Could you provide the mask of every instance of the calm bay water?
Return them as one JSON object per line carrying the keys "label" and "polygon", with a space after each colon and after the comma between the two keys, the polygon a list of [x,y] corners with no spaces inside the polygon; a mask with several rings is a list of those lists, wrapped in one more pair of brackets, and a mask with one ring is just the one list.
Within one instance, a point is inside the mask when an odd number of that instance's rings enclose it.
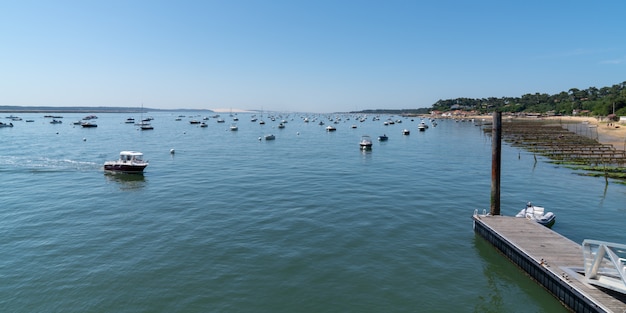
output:
{"label": "calm bay water", "polygon": [[[472,211],[490,208],[491,139],[472,123],[443,120],[423,133],[417,131],[418,120],[396,117],[404,122],[384,127],[385,115],[378,121],[358,122],[353,116],[343,115],[336,132],[326,132],[327,116],[308,115],[317,122],[303,123],[303,114],[282,115],[288,122],[282,130],[265,115],[265,125],[250,121],[250,114],[239,114],[239,131],[228,130],[232,118],[223,113],[226,124],[210,118],[206,129],[188,123],[189,116],[175,122],[178,113],[154,112],[154,131],[138,131],[134,125],[124,124],[127,114],[98,114],[97,128],[85,129],[70,124],[84,114],[64,114],[63,124],[52,125],[42,114],[20,114],[23,119],[35,119],[34,123],[14,122],[15,127],[0,129],[0,304],[3,312],[546,312],[564,311],[559,302],[472,232]],[[514,215],[529,200],[557,214],[554,230],[579,243],[586,238],[625,243],[626,234],[621,231],[626,215],[624,200],[626,186],[582,176],[522,150],[503,144],[501,199],[503,215]],[[105,174],[102,169],[103,161],[116,159],[120,150],[141,150],[150,164],[143,176]],[[390,138],[388,142],[375,142],[372,151],[359,151],[358,142],[363,133],[375,138],[385,132]],[[275,133],[276,141],[258,140],[262,135]],[[405,127],[412,132],[408,137],[400,133]]]}

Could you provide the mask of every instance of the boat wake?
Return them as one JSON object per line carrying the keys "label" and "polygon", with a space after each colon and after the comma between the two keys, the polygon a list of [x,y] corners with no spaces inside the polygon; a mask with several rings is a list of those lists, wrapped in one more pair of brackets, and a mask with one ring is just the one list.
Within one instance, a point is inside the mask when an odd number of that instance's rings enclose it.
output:
{"label": "boat wake", "polygon": [[82,161],[67,159],[56,159],[43,157],[39,158],[23,159],[15,157],[7,157],[3,158],[0,158],[0,171],[22,171],[25,169],[34,172],[47,172],[70,171],[89,171],[101,168],[100,164],[93,162]]}

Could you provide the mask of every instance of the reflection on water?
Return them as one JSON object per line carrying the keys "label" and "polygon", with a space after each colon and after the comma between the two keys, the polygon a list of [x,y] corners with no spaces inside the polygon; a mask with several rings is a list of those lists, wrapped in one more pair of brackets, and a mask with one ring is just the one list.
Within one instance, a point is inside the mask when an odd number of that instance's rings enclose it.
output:
{"label": "reflection on water", "polygon": [[121,190],[130,191],[140,189],[144,187],[146,183],[145,176],[142,174],[136,174],[118,173],[105,171],[104,176],[108,182],[113,182],[119,185]]}

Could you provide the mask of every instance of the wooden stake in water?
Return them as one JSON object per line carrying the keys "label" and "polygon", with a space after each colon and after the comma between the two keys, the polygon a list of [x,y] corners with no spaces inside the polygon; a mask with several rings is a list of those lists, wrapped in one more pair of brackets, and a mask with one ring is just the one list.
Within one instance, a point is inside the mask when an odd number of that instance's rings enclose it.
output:
{"label": "wooden stake in water", "polygon": [[502,112],[494,112],[493,115],[492,142],[492,164],[491,187],[491,202],[490,211],[491,215],[500,215],[500,191],[501,157],[501,130],[502,126],[501,121]]}

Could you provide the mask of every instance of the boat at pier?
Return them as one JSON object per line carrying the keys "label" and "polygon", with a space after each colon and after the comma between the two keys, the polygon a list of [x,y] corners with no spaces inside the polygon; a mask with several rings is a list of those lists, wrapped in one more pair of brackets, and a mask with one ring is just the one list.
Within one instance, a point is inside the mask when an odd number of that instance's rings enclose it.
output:
{"label": "boat at pier", "polygon": [[545,212],[545,208],[543,207],[533,205],[531,202],[528,202],[525,208],[520,211],[515,217],[521,217],[529,219],[535,221],[540,224],[549,228],[550,228],[554,225],[556,217],[553,212]]}

